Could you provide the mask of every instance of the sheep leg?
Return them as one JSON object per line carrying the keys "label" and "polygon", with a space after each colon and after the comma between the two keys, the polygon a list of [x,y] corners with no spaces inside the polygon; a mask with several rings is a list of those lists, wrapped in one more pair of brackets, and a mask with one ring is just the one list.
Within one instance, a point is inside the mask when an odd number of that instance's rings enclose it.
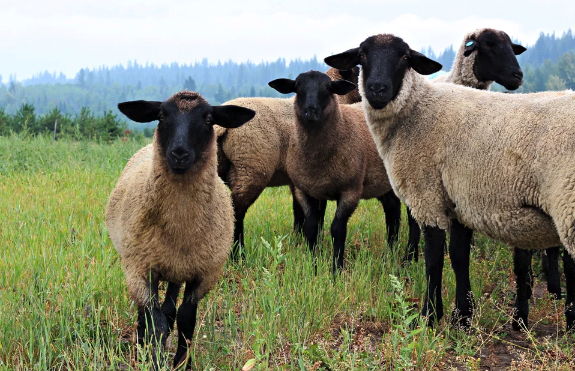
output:
{"label": "sheep leg", "polygon": [[384,211],[386,224],[387,234],[387,243],[390,248],[397,243],[399,235],[400,222],[401,218],[401,202],[397,196],[392,192],[394,191],[390,191],[378,198],[378,199],[382,205]]}
{"label": "sheep leg", "polygon": [[543,267],[547,280],[547,288],[549,293],[557,300],[561,299],[561,288],[559,268],[560,246],[547,248],[543,254],[542,263]]}
{"label": "sheep leg", "polygon": [[425,246],[425,258],[427,287],[427,291],[424,305],[422,315],[427,317],[429,324],[433,325],[435,321],[439,321],[443,316],[443,304],[441,295],[442,273],[444,261],[444,253],[443,253],[446,237],[445,231],[438,227],[424,226],[423,231]]}
{"label": "sheep leg", "polygon": [[140,287],[134,288],[136,292],[140,293],[139,301],[147,304],[138,307],[137,343],[141,345],[148,343],[152,343],[152,360],[154,369],[161,368],[157,358],[158,352],[158,344],[160,347],[160,353],[163,351],[169,331],[168,321],[160,308],[158,296],[159,275],[151,274],[148,279],[138,281]]}
{"label": "sheep leg", "polygon": [[239,186],[231,186],[232,191],[231,194],[235,217],[234,232],[234,243],[232,249],[231,256],[233,260],[238,260],[240,256],[245,258],[245,253],[242,247],[245,247],[244,240],[244,220],[249,207],[254,203],[265,188],[266,183],[262,186],[251,184],[245,185],[241,187]]}
{"label": "sheep leg", "polygon": [[161,307],[161,311],[165,316],[168,322],[169,333],[171,333],[173,329],[176,318],[176,304],[181,285],[169,281],[164,301]]}
{"label": "sheep leg", "polygon": [[349,192],[351,193],[342,194],[337,202],[337,207],[335,216],[331,226],[331,233],[334,252],[332,263],[332,273],[335,274],[339,271],[343,270],[344,262],[344,254],[347,231],[347,224],[349,219],[357,207],[360,197],[356,192]]}
{"label": "sheep leg", "polygon": [[419,242],[421,235],[421,231],[419,225],[413,217],[410,209],[407,207],[408,224],[409,228],[409,236],[407,248],[407,253],[404,259],[404,262],[413,260],[418,261]]}
{"label": "sheep leg", "polygon": [[289,187],[292,194],[292,203],[294,218],[294,233],[300,233],[303,231],[305,219],[305,215],[303,209],[299,203],[296,196],[295,192],[295,188],[291,183]]}
{"label": "sheep leg", "polygon": [[299,192],[298,196],[298,200],[301,204],[303,208],[305,214],[304,227],[304,236],[307,244],[311,253],[315,255],[315,249],[316,249],[319,230],[318,216],[319,206],[320,201],[308,195],[303,192]]}
{"label": "sheep leg", "polygon": [[564,270],[566,278],[566,299],[565,304],[566,326],[567,331],[573,330],[575,327],[575,262],[572,256],[568,251],[564,251],[563,256]]}
{"label": "sheep leg", "polygon": [[530,250],[515,248],[514,251],[514,270],[516,275],[517,285],[517,294],[514,306],[514,312],[512,325],[514,330],[519,330],[523,328],[528,328],[529,300],[532,295],[533,278],[531,265],[532,255],[532,251]]}
{"label": "sheep leg", "polygon": [[186,369],[191,369],[191,355],[188,354],[196,323],[198,299],[198,294],[197,290],[201,282],[201,281],[197,279],[189,282],[186,282],[183,301],[177,312],[178,338],[178,342],[176,354],[174,358],[174,368],[181,366],[183,362],[186,362]]}
{"label": "sheep leg", "polygon": [[462,224],[457,220],[453,220],[450,232],[449,253],[451,260],[451,264],[455,274],[456,280],[456,303],[452,315],[452,322],[456,328],[469,328],[473,312],[474,305],[469,276],[470,256],[471,242],[473,231]]}

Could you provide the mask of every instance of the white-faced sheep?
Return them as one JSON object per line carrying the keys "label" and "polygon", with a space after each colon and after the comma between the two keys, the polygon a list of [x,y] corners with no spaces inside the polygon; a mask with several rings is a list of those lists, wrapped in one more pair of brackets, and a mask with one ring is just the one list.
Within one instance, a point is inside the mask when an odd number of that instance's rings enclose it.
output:
{"label": "white-faced sheep", "polygon": [[[411,208],[413,215],[423,228],[425,242],[426,274],[428,286],[423,312],[432,319],[441,317],[443,313],[441,286],[445,232],[452,222],[478,231],[512,246],[530,249],[548,248],[562,243],[570,254],[563,255],[568,287],[575,283],[575,264],[571,256],[575,251],[575,178],[572,174],[575,166],[575,95],[570,92],[555,92],[518,95],[486,92],[450,84],[432,84],[422,76],[438,71],[441,65],[412,50],[403,40],[392,35],[377,35],[367,39],[357,48],[326,58],[326,63],[336,68],[348,69],[361,64],[359,86],[368,123],[396,194]],[[457,282],[455,310],[465,326],[471,315],[469,272],[469,245],[453,243],[449,246]],[[572,328],[575,323],[574,297],[568,288],[566,304],[567,327]],[[526,323],[527,318],[514,318]],[[511,72],[509,79],[517,79]]]}
{"label": "white-faced sheep", "polygon": [[313,251],[317,242],[318,227],[317,220],[317,212],[319,200],[337,200],[337,208],[331,228],[334,250],[332,271],[343,268],[343,262],[347,223],[361,199],[377,198],[384,204],[386,194],[392,191],[385,170],[365,121],[365,117],[360,105],[340,105],[335,95],[344,95],[354,89],[355,85],[345,80],[333,81],[325,74],[315,71],[299,74],[296,80],[286,79],[277,79],[268,84],[283,94],[296,93],[293,109],[295,113],[295,130],[290,139],[286,162],[287,173],[298,191],[296,194],[305,214],[304,233],[309,247]]}
{"label": "white-faced sheep", "polygon": [[[132,120],[139,122],[159,121],[152,144],[138,151],[128,162],[110,196],[106,214],[106,225],[114,245],[121,257],[129,295],[138,307],[138,342],[152,341],[163,346],[177,318],[178,328],[178,346],[173,365],[179,364],[185,357],[195,327],[197,304],[217,282],[232,245],[233,227],[233,211],[229,194],[217,173],[216,142],[213,123],[225,127],[237,127],[254,117],[254,111],[237,106],[212,106],[199,94],[185,91],[176,94],[164,102],[146,101],[123,102],[118,105],[119,110]],[[169,281],[165,302],[160,306],[158,294],[159,281]],[[186,284],[183,302],[176,313],[176,300],[182,283]],[[158,367],[158,360],[154,358],[154,367]]]}

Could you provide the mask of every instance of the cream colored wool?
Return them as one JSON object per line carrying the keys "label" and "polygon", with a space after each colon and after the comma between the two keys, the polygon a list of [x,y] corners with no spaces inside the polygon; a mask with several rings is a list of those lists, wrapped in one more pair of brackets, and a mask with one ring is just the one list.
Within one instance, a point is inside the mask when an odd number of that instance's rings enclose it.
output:
{"label": "cream colored wool", "polygon": [[457,52],[451,69],[449,73],[433,79],[432,82],[442,82],[465,86],[483,90],[489,90],[493,81],[488,81],[482,82],[478,81],[473,69],[478,50],[474,50],[467,58],[464,55],[466,44],[468,40],[476,40],[485,31],[489,31],[498,34],[505,34],[501,31],[487,28],[482,28],[466,34]]}
{"label": "cream colored wool", "polygon": [[[156,132],[152,143],[138,151],[128,162],[111,194],[106,211],[106,225],[114,245],[121,257],[130,296],[139,307],[148,305],[150,298],[148,283],[150,272],[160,275],[160,279],[176,283],[188,282],[198,278],[201,282],[197,292],[199,301],[213,287],[219,278],[223,265],[228,258],[233,236],[233,213],[230,196],[216,172],[216,151],[215,134],[212,142],[199,157],[196,163],[183,175],[174,174],[169,170],[164,154],[160,153],[159,139]],[[182,111],[191,109],[189,100],[177,102]],[[197,99],[194,104],[205,100]]]}
{"label": "cream colored wool", "polygon": [[[365,98],[362,102],[369,126],[387,170],[394,191],[411,209],[413,215],[420,224],[448,229],[451,217],[455,217],[469,228],[516,247],[542,249],[562,244],[575,257],[575,172],[575,95],[571,91],[528,94],[508,94],[488,92],[450,84],[433,84],[411,69],[407,69],[398,96],[382,110],[373,109]],[[360,94],[364,95],[363,76],[360,72]]]}
{"label": "cream colored wool", "polygon": [[293,98],[284,99],[278,98],[238,98],[225,103],[252,109],[257,112],[256,116],[249,122],[239,128],[222,130],[218,126],[219,136],[219,173],[222,178],[228,180],[234,200],[251,200],[254,196],[254,192],[261,192],[265,187],[274,186],[290,185],[291,183],[286,173],[285,162],[290,135],[293,130]]}

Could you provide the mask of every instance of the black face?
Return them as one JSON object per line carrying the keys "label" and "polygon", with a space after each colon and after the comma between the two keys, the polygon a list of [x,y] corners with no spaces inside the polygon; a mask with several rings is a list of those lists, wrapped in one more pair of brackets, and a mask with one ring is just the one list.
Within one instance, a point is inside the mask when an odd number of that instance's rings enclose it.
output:
{"label": "black face", "polygon": [[466,41],[466,49],[464,53],[465,57],[471,55],[474,50],[477,53],[474,65],[474,73],[480,82],[490,81],[494,81],[502,85],[509,90],[514,90],[521,86],[523,74],[516,57],[527,49],[522,46],[513,43],[507,34],[501,31],[487,29],[480,34],[476,39],[470,39]]}
{"label": "black face", "polygon": [[296,112],[299,122],[312,126],[316,125],[322,121],[323,112],[328,105],[332,98],[333,94],[344,95],[356,88],[355,84],[345,80],[333,81],[326,74],[316,71],[310,71],[300,74],[295,80],[285,79],[279,79],[269,82],[269,86],[284,94],[292,93],[296,93],[296,100],[298,109]]}
{"label": "black face", "polygon": [[[255,112],[249,109],[232,105],[224,106],[211,106],[197,94],[177,93],[177,100],[170,99],[164,102],[142,101],[123,102],[118,105],[119,110],[129,118],[137,122],[149,122],[158,120],[157,135],[161,150],[171,171],[176,174],[184,174],[196,163],[213,139],[214,135],[213,125],[217,124],[224,127],[233,128],[240,126],[254,117]],[[184,110],[180,107],[190,108]]]}
{"label": "black face", "polygon": [[411,49],[402,39],[391,35],[377,35],[369,38],[360,44],[359,48],[352,49],[342,53],[325,58],[325,63],[335,68],[342,69],[350,69],[358,64],[362,66],[365,98],[374,109],[382,109],[397,96],[406,71],[410,68],[421,74],[427,75],[438,71],[442,68],[440,64]]}
{"label": "black face", "polygon": [[182,174],[186,173],[213,138],[213,134],[211,107],[208,103],[200,104],[190,111],[184,113],[180,112],[174,102],[166,101],[161,105],[161,117],[157,129],[158,136],[161,147],[166,156],[166,160],[171,170],[177,174]]}

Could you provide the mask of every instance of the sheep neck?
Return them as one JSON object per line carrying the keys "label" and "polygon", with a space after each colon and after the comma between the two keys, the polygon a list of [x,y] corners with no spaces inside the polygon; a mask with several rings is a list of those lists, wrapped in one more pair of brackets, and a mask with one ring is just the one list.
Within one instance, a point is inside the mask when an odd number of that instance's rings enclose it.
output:
{"label": "sheep neck", "polygon": [[[409,119],[411,114],[420,101],[424,99],[429,88],[429,81],[409,67],[405,73],[402,84],[396,97],[383,109],[374,109],[365,97],[363,74],[363,69],[360,73],[360,80],[359,87],[362,98],[362,104],[367,120],[368,125],[373,135],[380,140],[385,149],[391,142],[400,125]],[[377,136],[373,133],[377,130]]]}
{"label": "sheep neck", "polygon": [[337,138],[345,138],[345,131],[341,124],[342,114],[336,99],[333,95],[331,100],[322,113],[321,124],[315,127],[307,127],[299,122],[298,115],[299,108],[296,102],[294,105],[296,116],[296,144],[301,153],[305,153],[308,160],[313,159],[317,162],[322,162],[333,154],[333,150],[338,144]]}
{"label": "sheep neck", "polygon": [[158,139],[156,134],[153,144],[152,164],[146,186],[148,195],[147,199],[148,209],[157,211],[157,215],[164,216],[171,221],[175,218],[188,219],[198,203],[205,202],[212,197],[215,187],[214,183],[217,179],[216,148],[214,141],[210,144],[188,171],[182,175],[174,174],[168,167]]}

